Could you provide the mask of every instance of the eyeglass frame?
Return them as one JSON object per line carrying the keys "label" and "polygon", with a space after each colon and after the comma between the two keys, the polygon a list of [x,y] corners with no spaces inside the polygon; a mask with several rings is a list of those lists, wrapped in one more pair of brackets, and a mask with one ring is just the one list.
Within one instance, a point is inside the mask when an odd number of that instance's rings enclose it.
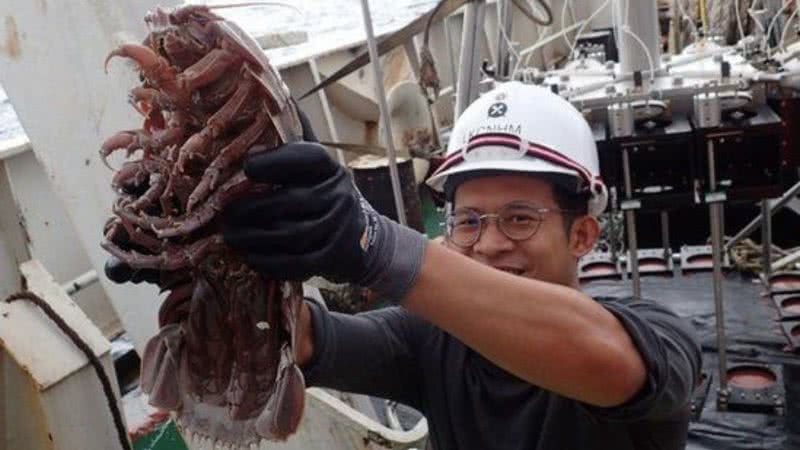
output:
{"label": "eyeglass frame", "polygon": [[[537,221],[536,225],[532,232],[527,237],[521,238],[515,238],[509,235],[503,227],[500,215],[500,211],[513,205],[530,207],[531,210],[543,216],[548,213],[556,213],[565,215],[578,213],[578,211],[572,210],[566,210],[555,208],[541,207],[532,203],[524,201],[513,201],[503,205],[494,212],[480,214],[480,212],[474,209],[465,207],[454,210],[448,213],[445,218],[445,235],[448,241],[460,248],[466,249],[475,245],[481,238],[489,218],[495,218],[498,230],[508,239],[513,242],[521,242],[530,239],[536,235],[544,221],[544,217]],[[452,240],[453,228],[450,222],[454,218],[456,213],[464,210],[469,211],[476,215],[480,223],[480,227],[473,240],[468,244],[463,245]]]}

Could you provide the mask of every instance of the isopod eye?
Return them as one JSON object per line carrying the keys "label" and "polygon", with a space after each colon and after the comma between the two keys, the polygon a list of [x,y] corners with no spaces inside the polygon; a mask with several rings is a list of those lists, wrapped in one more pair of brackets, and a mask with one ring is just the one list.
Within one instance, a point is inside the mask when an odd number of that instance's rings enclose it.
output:
{"label": "isopod eye", "polygon": [[143,73],[141,73],[140,72],[139,77],[140,82],[144,83],[146,80]]}

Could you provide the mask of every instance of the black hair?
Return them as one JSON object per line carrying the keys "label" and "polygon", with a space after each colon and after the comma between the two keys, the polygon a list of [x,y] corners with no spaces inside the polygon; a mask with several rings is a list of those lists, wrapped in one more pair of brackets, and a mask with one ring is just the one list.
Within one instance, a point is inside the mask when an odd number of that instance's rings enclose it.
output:
{"label": "black hair", "polygon": [[591,195],[586,192],[580,193],[576,193],[569,191],[557,183],[551,183],[553,191],[554,198],[559,209],[566,212],[562,214],[562,220],[565,232],[569,238],[571,228],[576,218],[584,216],[588,214],[588,203]]}

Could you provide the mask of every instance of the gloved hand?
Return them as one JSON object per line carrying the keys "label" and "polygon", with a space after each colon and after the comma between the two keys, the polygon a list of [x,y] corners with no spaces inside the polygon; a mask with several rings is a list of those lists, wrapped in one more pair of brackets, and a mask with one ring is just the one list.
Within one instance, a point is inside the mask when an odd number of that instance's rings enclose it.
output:
{"label": "gloved hand", "polygon": [[[135,269],[115,256],[111,256],[105,261],[104,270],[107,278],[116,283],[120,284],[130,282],[135,284],[139,284],[143,282],[153,284],[158,286],[161,292],[174,289],[178,286],[191,281],[191,273],[184,270],[169,271],[152,269]],[[114,242],[120,247],[127,250],[132,246],[123,242]],[[133,247],[134,250],[143,251],[140,249]]]}
{"label": "gloved hand", "polygon": [[116,283],[120,284],[130,282],[137,284],[144,282],[155,284],[159,283],[161,275],[159,271],[152,269],[134,269],[130,266],[113,255],[106,260],[104,267],[104,271],[107,278]]}
{"label": "gloved hand", "polygon": [[393,222],[375,212],[359,193],[346,170],[331,158],[321,145],[309,142],[295,142],[270,150],[248,155],[243,169],[251,181],[277,186],[270,192],[256,194],[237,200],[224,211],[223,235],[227,244],[243,253],[248,264],[255,269],[276,279],[301,280],[319,274],[333,281],[355,283],[372,288],[390,300],[401,301],[411,286],[421,265],[426,239],[418,232]]}

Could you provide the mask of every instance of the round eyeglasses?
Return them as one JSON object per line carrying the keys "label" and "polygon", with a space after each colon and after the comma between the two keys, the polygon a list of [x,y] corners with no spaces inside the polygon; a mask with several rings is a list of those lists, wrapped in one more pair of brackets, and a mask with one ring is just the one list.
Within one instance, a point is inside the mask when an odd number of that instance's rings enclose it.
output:
{"label": "round eyeglasses", "polygon": [[464,248],[472,247],[480,239],[486,221],[491,218],[496,218],[498,229],[509,239],[516,242],[526,240],[535,235],[544,219],[545,214],[552,212],[565,214],[572,213],[572,211],[541,207],[525,202],[512,202],[502,207],[495,213],[481,213],[473,209],[467,208],[460,208],[447,215],[446,222],[446,233],[448,240],[457,246]]}

